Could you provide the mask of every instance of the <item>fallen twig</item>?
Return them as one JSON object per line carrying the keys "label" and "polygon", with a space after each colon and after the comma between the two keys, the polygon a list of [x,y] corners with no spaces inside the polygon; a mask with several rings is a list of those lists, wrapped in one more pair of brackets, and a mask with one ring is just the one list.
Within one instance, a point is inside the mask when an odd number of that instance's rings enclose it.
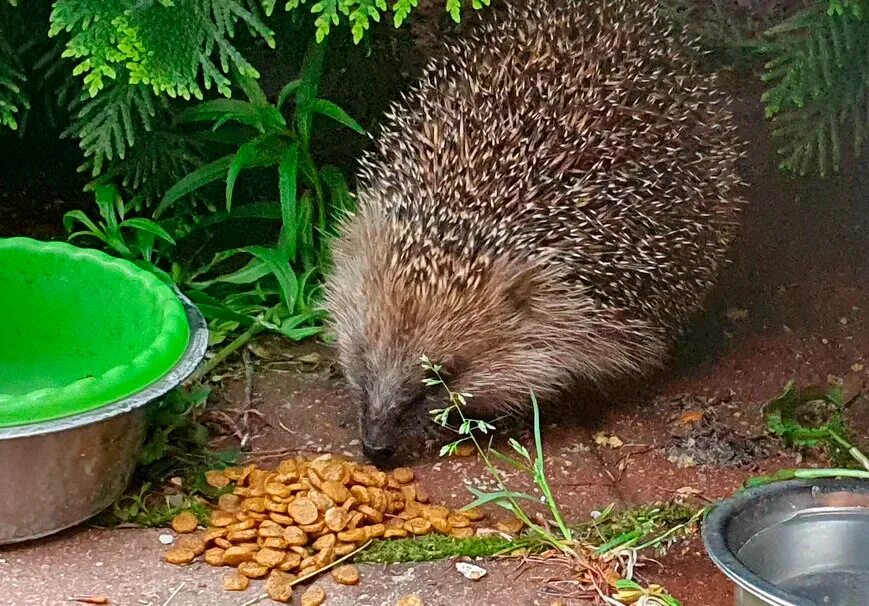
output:
{"label": "fallen twig", "polygon": [[169,596],[166,600],[161,606],[168,606],[170,603],[177,595],[180,591],[185,585],[183,581]]}

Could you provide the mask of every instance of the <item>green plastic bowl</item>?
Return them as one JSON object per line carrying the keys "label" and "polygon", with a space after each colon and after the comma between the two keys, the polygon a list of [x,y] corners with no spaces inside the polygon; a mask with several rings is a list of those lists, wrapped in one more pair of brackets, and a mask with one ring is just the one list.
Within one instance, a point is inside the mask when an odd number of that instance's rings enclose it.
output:
{"label": "green plastic bowl", "polygon": [[25,238],[0,239],[0,428],[61,419],[97,409],[143,390],[169,372],[183,356],[190,340],[190,329],[183,305],[171,287],[150,273],[129,262],[92,250],[57,242],[43,242]]}

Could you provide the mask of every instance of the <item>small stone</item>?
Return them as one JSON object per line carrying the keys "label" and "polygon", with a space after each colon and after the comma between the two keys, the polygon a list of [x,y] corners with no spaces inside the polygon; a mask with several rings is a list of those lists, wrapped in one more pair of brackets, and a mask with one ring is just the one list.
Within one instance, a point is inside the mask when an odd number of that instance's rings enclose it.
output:
{"label": "small stone", "polygon": [[158,535],[159,542],[164,545],[170,545],[174,542],[174,538],[171,534],[166,533]]}
{"label": "small stone", "polygon": [[479,566],[465,562],[457,562],[455,566],[458,572],[468,579],[475,581],[479,580],[487,574],[487,570]]}

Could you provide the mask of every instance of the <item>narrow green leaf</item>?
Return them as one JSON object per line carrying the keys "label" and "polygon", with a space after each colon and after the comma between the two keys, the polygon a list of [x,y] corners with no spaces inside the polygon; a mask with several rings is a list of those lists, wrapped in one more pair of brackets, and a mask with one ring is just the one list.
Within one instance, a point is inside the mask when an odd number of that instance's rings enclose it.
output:
{"label": "narrow green leaf", "polygon": [[155,222],[145,218],[132,218],[124,221],[118,226],[121,228],[128,227],[140,231],[147,232],[175,246],[175,241],[169,233]]}
{"label": "narrow green leaf", "polygon": [[308,104],[308,108],[312,111],[331,118],[337,122],[351,129],[360,134],[365,134],[365,130],[344,110],[337,105],[329,101],[322,99],[314,99]]}
{"label": "narrow green leaf", "polygon": [[285,103],[290,96],[296,93],[302,83],[302,79],[297,79],[289,82],[283,87],[279,94],[277,104],[276,106],[278,110],[282,110]]}
{"label": "narrow green leaf", "polygon": [[297,221],[297,204],[298,154],[299,148],[298,143],[294,143],[282,152],[278,167],[280,203],[282,220],[282,226],[279,246],[285,252],[287,259],[295,259],[298,226]]}
{"label": "narrow green leaf", "polygon": [[157,218],[177,201],[187,195],[208,184],[224,178],[234,159],[233,154],[219,159],[198,169],[187,175],[174,184],[166,193],[154,213],[154,217]]}

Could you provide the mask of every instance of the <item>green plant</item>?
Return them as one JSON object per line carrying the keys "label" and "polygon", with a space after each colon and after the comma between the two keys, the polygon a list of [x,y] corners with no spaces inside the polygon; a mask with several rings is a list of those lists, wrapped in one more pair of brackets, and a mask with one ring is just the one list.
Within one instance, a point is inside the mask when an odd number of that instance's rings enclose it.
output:
{"label": "green plant", "polygon": [[[69,241],[87,237],[102,243],[112,251],[123,258],[134,261],[144,261],[149,269],[157,269],[154,264],[158,241],[171,245],[176,244],[171,235],[154,221],[143,217],[125,218],[130,206],[124,203],[119,191],[112,185],[96,184],[94,188],[96,202],[102,221],[94,222],[83,210],[73,210],[64,215],[64,227],[70,232]],[[77,223],[85,228],[79,231],[72,231]]]}
{"label": "green plant", "polygon": [[823,176],[839,170],[846,140],[850,135],[855,154],[861,154],[869,121],[869,14],[864,0],[817,0],[815,5],[773,28],[768,32],[770,60],[766,64],[763,80],[769,84],[763,98],[767,116],[771,121],[774,136],[779,142],[782,168],[802,174],[816,171]]}

